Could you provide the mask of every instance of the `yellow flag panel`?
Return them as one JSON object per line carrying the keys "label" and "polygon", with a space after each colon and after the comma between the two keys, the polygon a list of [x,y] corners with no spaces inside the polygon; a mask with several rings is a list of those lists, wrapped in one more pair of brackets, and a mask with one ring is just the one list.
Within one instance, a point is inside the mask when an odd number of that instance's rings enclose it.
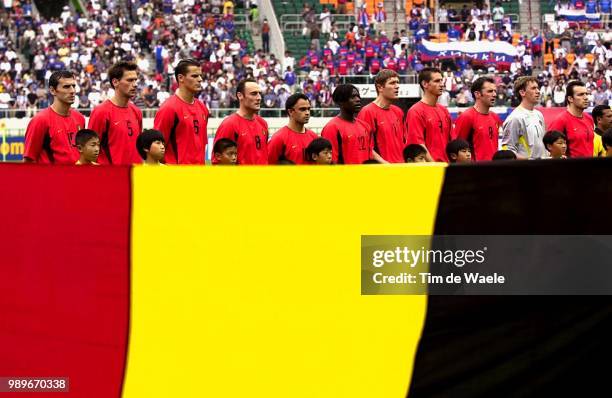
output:
{"label": "yellow flag panel", "polygon": [[133,200],[130,338],[123,398],[167,397],[364,398],[404,397],[408,388],[414,356],[425,315],[426,296],[360,296],[360,253],[361,235],[431,234],[444,173],[443,165],[413,166],[274,167],[137,167],[133,171]]}

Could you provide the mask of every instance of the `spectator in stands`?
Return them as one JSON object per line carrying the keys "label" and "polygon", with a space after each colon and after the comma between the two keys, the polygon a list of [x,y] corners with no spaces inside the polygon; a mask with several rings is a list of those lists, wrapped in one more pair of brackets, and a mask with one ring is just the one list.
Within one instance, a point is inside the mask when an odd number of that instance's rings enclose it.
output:
{"label": "spectator in stands", "polygon": [[269,26],[267,18],[264,18],[261,29],[262,45],[264,54],[265,53],[269,53],[270,51],[270,26]]}
{"label": "spectator in stands", "polygon": [[366,5],[364,2],[358,12],[357,21],[357,25],[365,29],[369,28],[370,24],[370,17],[367,11]]}
{"label": "spectator in stands", "polygon": [[382,2],[378,2],[377,7],[374,14],[374,20],[376,24],[376,30],[379,30],[379,26],[384,24],[386,22],[387,18],[386,12],[384,9],[384,5]]}
{"label": "spectator in stands", "polygon": [[501,3],[501,2],[498,1],[492,11],[493,16],[493,20],[495,23],[497,27],[501,26],[501,22],[505,13],[505,11]]}
{"label": "spectator in stands", "polygon": [[319,16],[319,20],[321,23],[321,33],[325,34],[329,34],[331,31],[332,22],[331,21],[331,14],[328,7],[324,6],[320,15]]}
{"label": "spectator in stands", "polygon": [[302,32],[302,36],[306,36],[312,29],[316,22],[315,23],[316,18],[314,9],[308,4],[304,2],[303,9],[301,14],[304,22],[304,26]]}
{"label": "spectator in stands", "polygon": [[443,32],[447,32],[448,30],[448,21],[449,23],[448,15],[448,11],[446,7],[446,4],[441,4],[439,9],[437,13],[437,18],[440,25],[440,31]]}

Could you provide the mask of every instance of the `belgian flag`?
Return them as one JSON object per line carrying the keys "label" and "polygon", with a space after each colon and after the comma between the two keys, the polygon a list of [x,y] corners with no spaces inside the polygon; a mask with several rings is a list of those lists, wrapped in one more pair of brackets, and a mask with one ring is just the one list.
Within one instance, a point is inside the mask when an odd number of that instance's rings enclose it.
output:
{"label": "belgian flag", "polygon": [[[205,167],[48,167],[32,165],[0,165],[0,177],[10,192],[0,196],[3,221],[0,231],[0,377],[69,377],[71,397],[332,397],[533,396],[552,391],[579,391],[604,380],[607,367],[596,362],[610,356],[611,306],[606,296],[580,297],[549,297],[369,296],[360,294],[361,235],[502,234],[606,234],[610,218],[593,204],[612,196],[602,172],[611,162],[594,160],[581,162],[522,162],[464,167],[425,166],[250,167],[225,168]],[[565,219],[546,218],[564,210]],[[31,393],[36,398],[57,393]]]}

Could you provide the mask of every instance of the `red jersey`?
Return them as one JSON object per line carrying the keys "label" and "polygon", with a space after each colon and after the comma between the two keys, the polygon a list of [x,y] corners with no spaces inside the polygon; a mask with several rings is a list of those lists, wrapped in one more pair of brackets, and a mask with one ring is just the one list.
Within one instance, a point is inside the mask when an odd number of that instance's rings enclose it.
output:
{"label": "red jersey", "polygon": [[493,156],[498,149],[499,129],[502,124],[501,120],[498,115],[491,111],[487,114],[481,114],[473,107],[464,112],[456,119],[452,137],[465,139],[470,145],[472,154],[472,159],[475,161],[492,160]]}
{"label": "red jersey", "polygon": [[170,164],[204,164],[205,160],[205,151],[207,143],[207,126],[209,115],[209,111],[201,101],[197,99],[191,104],[184,101],[175,94],[170,97],[162,104],[157,113],[154,120],[154,128],[162,133],[166,142],[165,163]]}
{"label": "red jersey", "polygon": [[126,165],[142,163],[142,160],[138,152],[136,145],[137,136],[142,132],[142,113],[138,107],[129,101],[128,106],[124,107],[117,106],[111,100],[107,100],[93,109],[87,127],[97,132],[100,138],[100,154],[98,159],[98,163],[103,164],[113,164]]}
{"label": "red jersey", "polygon": [[419,101],[411,107],[408,111],[406,119],[406,126],[408,134],[408,144],[424,144],[435,162],[448,162],[446,151],[446,146],[451,139],[451,132],[452,122],[447,108],[439,104],[435,106],[431,106]]}
{"label": "red jersey", "polygon": [[403,149],[405,148],[407,140],[407,135],[403,121],[403,111],[397,106],[391,105],[389,109],[384,109],[372,102],[363,108],[359,113],[357,118],[366,124],[371,134],[373,149],[385,160],[392,163],[403,163]]}
{"label": "red jersey", "polygon": [[273,135],[268,144],[268,164],[276,164],[282,158],[289,160],[300,165],[310,163],[306,155],[306,148],[318,135],[311,130],[307,130],[303,133],[298,133],[286,126],[279,130]]}
{"label": "red jersey", "polygon": [[[241,165],[263,165],[268,164],[268,126],[264,119],[257,115],[251,120],[242,117],[235,113],[224,119],[218,128],[215,137],[215,142],[221,138],[226,138],[234,141],[237,145],[238,156],[237,163]],[[213,163],[217,163],[216,162],[213,156]]]}
{"label": "red jersey", "polygon": [[70,113],[67,117],[56,113],[50,106],[35,115],[28,124],[25,135],[25,142],[24,157],[38,163],[51,164],[70,164],[74,165],[79,158],[79,153],[75,144],[75,137],[78,130],[85,128],[85,120],[84,116],[74,109],[70,109]]}
{"label": "red jersey", "polygon": [[328,139],[332,145],[332,158],[334,163],[345,164],[360,164],[372,157],[372,150],[370,136],[368,126],[362,121],[357,119],[353,122],[349,122],[337,116],[329,121],[324,127],[321,133],[322,137]]}
{"label": "red jersey", "polygon": [[591,116],[584,112],[581,118],[572,115],[566,110],[555,119],[548,128],[548,130],[556,130],[564,133],[567,137],[567,148],[566,155],[569,157],[593,157],[594,123]]}

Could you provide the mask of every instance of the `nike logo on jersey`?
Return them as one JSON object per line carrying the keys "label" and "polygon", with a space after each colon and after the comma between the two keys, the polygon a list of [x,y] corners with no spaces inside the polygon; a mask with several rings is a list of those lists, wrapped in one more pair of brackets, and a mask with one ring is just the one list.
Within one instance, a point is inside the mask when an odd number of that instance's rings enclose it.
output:
{"label": "nike logo on jersey", "polygon": [[116,126],[121,122],[119,121],[115,122],[114,123],[115,127]]}
{"label": "nike logo on jersey", "polygon": [[184,115],[184,119],[190,118],[189,117],[190,115]]}

